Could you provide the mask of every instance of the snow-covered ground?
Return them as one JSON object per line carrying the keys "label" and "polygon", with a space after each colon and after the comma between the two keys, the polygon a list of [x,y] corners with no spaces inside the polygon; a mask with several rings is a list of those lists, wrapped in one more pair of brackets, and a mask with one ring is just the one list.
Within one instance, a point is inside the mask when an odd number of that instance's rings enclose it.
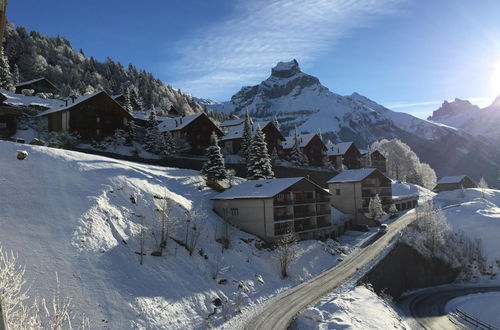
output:
{"label": "snow-covered ground", "polygon": [[[223,251],[221,245],[214,240],[223,235],[223,221],[213,213],[210,199],[216,193],[206,187],[200,174],[196,171],[145,165],[63,150],[0,141],[0,243],[5,250],[17,253],[21,264],[26,265],[26,277],[32,293],[48,298],[56,285],[55,276],[57,271],[63,295],[71,298],[76,312],[83,312],[91,318],[93,328],[124,329],[128,328],[155,329],[175,329],[198,328],[211,324],[220,326],[225,320],[223,309],[227,311],[227,319],[235,315],[236,302],[241,299],[243,309],[249,310],[275,294],[311,278],[334,265],[371,233],[358,233],[343,238],[340,243],[334,242],[304,241],[299,243],[300,253],[298,260],[291,266],[289,279],[280,279],[278,264],[273,251],[258,246],[259,239],[230,227],[231,249]],[[166,249],[161,257],[151,256],[151,252],[158,250],[162,209],[165,201],[169,216],[170,230]],[[186,241],[186,232],[189,240],[199,235],[193,255],[175,241]],[[141,223],[144,229],[145,252],[143,265],[139,264]],[[206,320],[215,308],[212,301],[218,297],[226,307],[218,309],[215,315]],[[16,150],[27,150],[29,157],[21,161],[16,159]],[[137,204],[132,203],[131,196],[136,198]]]}
{"label": "snow-covered ground", "polygon": [[344,293],[328,295],[313,306],[302,313],[295,323],[295,329],[403,329],[407,328],[390,301],[379,296],[371,290],[364,286],[357,286],[352,290]]}
{"label": "snow-covered ground", "polygon": [[482,189],[463,189],[465,190],[445,191],[440,193],[435,196],[433,200],[435,205],[440,205],[444,207],[443,211],[448,223],[454,231],[462,231],[472,239],[481,239],[486,255],[490,262],[500,262],[500,190],[484,189],[484,199]]}
{"label": "snow-covered ground", "polygon": [[493,327],[500,328],[499,306],[500,306],[500,292],[490,292],[488,293],[482,293],[472,294],[456,298],[448,302],[446,306],[446,312],[456,314],[458,319],[460,319],[457,313],[457,308],[461,311],[488,324]]}

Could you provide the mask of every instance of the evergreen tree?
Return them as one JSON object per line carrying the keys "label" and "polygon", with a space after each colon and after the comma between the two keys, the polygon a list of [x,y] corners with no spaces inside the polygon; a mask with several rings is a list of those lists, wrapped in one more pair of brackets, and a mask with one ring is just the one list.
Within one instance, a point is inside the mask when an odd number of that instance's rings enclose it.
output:
{"label": "evergreen tree", "polygon": [[158,127],[159,123],[157,119],[154,111],[151,111],[148,120],[148,125],[147,123],[145,142],[144,149],[149,152],[155,154],[160,154],[163,150],[162,145],[163,143],[163,139],[160,132]]}
{"label": "evergreen tree", "polygon": [[9,65],[6,55],[5,57],[2,49],[0,52],[0,88],[8,89],[11,85],[11,77]]}
{"label": "evergreen tree", "polygon": [[306,155],[303,153],[300,147],[300,138],[297,131],[297,129],[295,126],[294,139],[294,144],[292,148],[292,150],[289,157],[290,162],[291,162],[296,165],[301,166],[308,166],[309,162]]}
{"label": "evergreen tree", "polygon": [[382,206],[381,201],[378,194],[376,194],[375,197],[371,198],[369,204],[369,215],[371,219],[377,220],[385,214],[385,213]]}
{"label": "evergreen tree", "polygon": [[130,89],[131,88],[127,87],[124,92],[124,102],[123,107],[127,112],[131,113],[133,110],[132,104],[131,101]]}
{"label": "evergreen tree", "polygon": [[166,131],[164,134],[163,153],[164,155],[168,156],[172,155],[176,153],[176,148],[174,140],[170,131]]}
{"label": "evergreen tree", "polygon": [[245,117],[242,139],[241,149],[240,154],[248,160],[249,150],[250,146],[252,142],[252,124],[248,111],[247,109]]}
{"label": "evergreen tree", "polygon": [[144,109],[143,100],[139,93],[137,88],[132,88],[130,92],[130,101],[133,109],[140,110]]}
{"label": "evergreen tree", "polygon": [[267,144],[265,140],[265,135],[259,127],[257,127],[256,133],[252,140],[249,151],[248,155],[247,168],[247,178],[251,180],[264,179],[269,179],[274,178],[274,173],[272,169],[271,160],[267,148]]}
{"label": "evergreen tree", "polygon": [[398,211],[396,206],[394,205],[396,204],[391,204],[391,205],[389,209],[389,213],[391,216],[392,217],[396,215]]}
{"label": "evergreen tree", "polygon": [[207,161],[203,164],[201,172],[205,175],[208,181],[215,181],[222,180],[227,178],[227,172],[225,168],[224,159],[222,155],[220,147],[219,148],[217,140],[217,136],[214,131],[211,136],[211,144],[206,150]]}
{"label": "evergreen tree", "polygon": [[19,69],[16,63],[14,66],[14,68],[12,74],[12,83],[13,85],[17,85],[20,81],[20,78]]}

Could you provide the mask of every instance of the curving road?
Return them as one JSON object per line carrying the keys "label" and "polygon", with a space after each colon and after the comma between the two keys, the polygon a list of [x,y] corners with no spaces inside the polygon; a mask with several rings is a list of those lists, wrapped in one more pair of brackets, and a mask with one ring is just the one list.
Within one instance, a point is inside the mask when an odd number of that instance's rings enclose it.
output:
{"label": "curving road", "polygon": [[365,245],[355,252],[351,256],[335,267],[325,272],[311,280],[284,292],[272,299],[263,307],[262,311],[251,318],[246,324],[245,329],[287,329],[295,317],[307,307],[324,296],[328,294],[349,279],[359,270],[367,265],[382,252],[383,249],[389,244],[390,240],[415,218],[414,212],[403,216],[390,225],[386,234],[382,235],[376,235],[377,239],[369,244]]}
{"label": "curving road", "polygon": [[409,317],[413,317],[418,324],[418,328],[431,329],[468,329],[465,325],[461,324],[457,319],[446,313],[445,307],[448,301],[458,297],[470,294],[487,292],[500,291],[500,286],[483,286],[472,285],[468,286],[450,286],[427,288],[412,294],[404,298],[399,304]]}

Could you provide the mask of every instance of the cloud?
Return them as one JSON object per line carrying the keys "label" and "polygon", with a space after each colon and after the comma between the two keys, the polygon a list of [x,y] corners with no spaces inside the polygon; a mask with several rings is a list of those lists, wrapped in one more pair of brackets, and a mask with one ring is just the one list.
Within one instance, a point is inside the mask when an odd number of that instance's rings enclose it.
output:
{"label": "cloud", "polygon": [[268,75],[271,67],[279,61],[286,61],[296,58],[302,66],[306,66],[326,52],[334,48],[338,40],[356,28],[367,26],[374,17],[396,13],[402,0],[256,0],[252,1],[242,0],[235,0],[233,13],[230,18],[199,31],[191,38],[179,44],[177,48],[179,60],[168,64],[169,70],[173,70],[178,80],[171,83],[197,96],[210,97],[226,96],[235,92],[243,85],[258,82]]}

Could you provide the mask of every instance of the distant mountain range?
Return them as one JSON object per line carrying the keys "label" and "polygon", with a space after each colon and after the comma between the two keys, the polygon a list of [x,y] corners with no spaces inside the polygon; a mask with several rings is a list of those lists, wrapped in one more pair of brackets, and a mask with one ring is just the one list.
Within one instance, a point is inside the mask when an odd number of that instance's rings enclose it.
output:
{"label": "distant mountain range", "polygon": [[440,108],[433,112],[433,115],[428,118],[429,120],[456,128],[478,137],[482,137],[497,145],[500,141],[500,96],[498,96],[492,104],[482,109],[466,100],[456,99],[451,102],[445,101]]}
{"label": "distant mountain range", "polygon": [[[393,111],[357,93],[345,96],[334,93],[320,83],[319,79],[302,72],[297,61],[293,60],[289,62],[280,62],[272,69],[269,77],[258,85],[242,87],[228,102],[216,102],[209,100],[196,100],[206,106],[227,113],[234,113],[241,116],[246,110],[254,117],[261,119],[270,119],[277,116],[285,135],[296,126],[301,133],[321,131],[323,136],[335,142],[344,141],[353,141],[362,148],[377,140],[385,138],[398,138],[408,144],[418,154],[422,161],[429,163],[436,171],[439,176],[458,174],[467,174],[477,180],[483,175],[491,185],[498,185],[498,170],[500,162],[500,150],[488,140],[464,129],[458,129],[429,120],[423,120],[405,113]],[[447,114],[448,110],[444,110],[439,113]]]}

